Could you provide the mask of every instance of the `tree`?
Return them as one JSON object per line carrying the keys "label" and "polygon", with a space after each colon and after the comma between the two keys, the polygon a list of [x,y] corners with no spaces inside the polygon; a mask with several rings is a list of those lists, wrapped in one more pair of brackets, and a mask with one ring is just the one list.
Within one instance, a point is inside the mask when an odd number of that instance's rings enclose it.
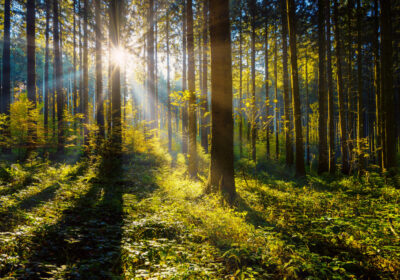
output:
{"label": "tree", "polygon": [[292,95],[292,99],[294,111],[293,117],[295,126],[295,134],[296,156],[296,174],[299,176],[305,176],[304,155],[303,136],[302,132],[301,113],[300,95],[299,88],[298,68],[297,63],[297,51],[296,28],[296,16],[295,12],[296,8],[293,0],[286,0],[287,10],[287,19],[289,28],[290,56],[291,63]]}
{"label": "tree", "polygon": [[95,28],[96,34],[96,115],[97,123],[99,127],[99,136],[103,139],[105,135],[104,126],[104,110],[103,103],[104,105],[103,96],[102,73],[102,31],[101,10],[101,6],[100,0],[95,0],[95,6],[96,26],[96,30]]}
{"label": "tree", "polygon": [[147,103],[149,111],[149,119],[151,123],[150,127],[154,130],[157,126],[156,113],[155,103],[156,105],[155,84],[155,77],[154,54],[154,0],[149,0],[148,20],[149,28],[147,34],[147,52],[148,74],[147,78],[148,88],[148,103]]}
{"label": "tree", "polygon": [[[185,92],[187,89],[187,53],[186,55],[187,49],[187,8],[186,1],[190,0],[183,0],[183,4],[182,25],[183,32],[182,43],[182,92]],[[187,155],[188,149],[188,110],[187,103],[185,100],[182,110],[182,153]]]}
{"label": "tree", "polygon": [[365,159],[363,153],[363,147],[362,143],[364,136],[364,120],[363,95],[362,60],[362,49],[361,34],[362,30],[361,23],[361,6],[360,0],[357,0],[357,60],[357,133],[357,145],[359,157],[358,156],[359,168],[359,175],[362,175],[362,173],[365,168],[364,163]]}
{"label": "tree", "polygon": [[[111,115],[112,121],[112,136],[111,136],[114,155],[116,158],[120,157],[122,142],[122,137],[121,110],[121,103],[120,80],[120,66],[117,61],[113,59],[111,62],[111,85],[112,111]],[[111,0],[109,13],[110,15],[110,37],[111,49],[118,50],[120,47],[120,29],[121,7],[121,1],[115,0]]]}
{"label": "tree", "polygon": [[281,28],[282,34],[282,55],[283,77],[283,82],[284,90],[283,88],[284,100],[284,120],[285,142],[286,164],[289,166],[293,164],[293,148],[291,136],[291,128],[290,121],[291,123],[290,112],[291,110],[289,94],[288,66],[288,51],[287,46],[288,24],[286,2],[285,0],[281,0],[281,14],[282,30]]}
{"label": "tree", "polygon": [[172,133],[171,112],[171,105],[170,94],[171,90],[170,81],[170,44],[169,39],[170,41],[169,34],[170,30],[169,21],[169,16],[170,15],[166,14],[166,37],[167,67],[167,115],[167,119],[168,139],[168,149],[170,153],[172,150]]}
{"label": "tree", "polygon": [[1,113],[5,113],[5,114],[9,115],[10,113],[11,90],[10,71],[11,73],[10,60],[10,20],[11,0],[5,0],[4,7],[4,33],[3,42],[2,71],[2,88],[1,109]]}
{"label": "tree", "polygon": [[[55,93],[57,97],[57,112],[58,129],[57,131],[58,141],[57,152],[63,152],[64,140],[63,111],[64,107],[63,96],[63,84],[62,61],[60,47],[59,23],[58,0],[53,0],[53,34],[54,56],[54,78],[56,82],[56,88]],[[55,116],[54,96],[53,98],[53,113]]]}
{"label": "tree", "polygon": [[277,36],[277,27],[275,23],[274,42],[274,77],[275,83],[274,81],[275,87],[275,98],[274,103],[275,103],[274,107],[275,107],[274,111],[275,127],[275,155],[276,159],[279,159],[279,130],[278,109],[278,76],[277,63],[278,57],[277,53],[278,49]]}
{"label": "tree", "polygon": [[250,0],[249,6],[250,4],[251,22],[251,86],[252,84],[251,93],[252,107],[251,115],[250,119],[251,119],[250,123],[251,127],[251,150],[252,160],[256,163],[256,99],[255,95],[256,91],[256,83],[255,60],[255,56],[256,48],[255,50],[256,30],[256,0]]}
{"label": "tree", "polygon": [[207,192],[220,190],[229,202],[233,202],[236,194],[234,178],[233,153],[233,128],[232,105],[232,78],[230,26],[229,19],[229,0],[210,0],[210,32],[211,54],[211,102],[212,126],[211,149],[211,158],[210,169]]}
{"label": "tree", "polygon": [[[73,3],[73,114],[75,115],[77,112],[77,62],[76,43],[76,0],[74,0]],[[75,120],[74,125],[74,129],[76,130],[77,123]]]}
{"label": "tree", "polygon": [[48,133],[48,123],[49,101],[49,97],[50,93],[49,86],[49,54],[50,29],[49,25],[50,19],[50,0],[46,0],[45,5],[46,3],[46,17],[45,38],[45,71],[44,75],[45,84],[44,97],[45,101],[44,108],[44,122],[46,136]]}
{"label": "tree", "polygon": [[342,73],[342,56],[341,49],[342,51],[341,41],[341,37],[339,21],[338,4],[338,0],[334,0],[334,27],[335,39],[336,59],[336,63],[337,71],[336,69],[337,79],[337,83],[339,111],[340,137],[341,148],[342,164],[342,174],[349,174],[348,149],[347,137],[346,118],[346,110],[345,106],[344,93]]}
{"label": "tree", "polygon": [[208,153],[208,131],[209,119],[208,115],[209,111],[208,100],[208,60],[207,56],[208,48],[208,8],[209,2],[208,0],[204,0],[203,11],[203,17],[202,36],[203,40],[202,51],[203,49],[202,58],[202,90],[201,113],[201,144],[205,152]]}
{"label": "tree", "polygon": [[384,148],[384,168],[388,170],[396,167],[396,143],[395,108],[393,84],[393,57],[392,34],[391,5],[392,0],[380,0],[381,12],[380,16],[381,26],[381,42],[382,46],[381,51],[381,93],[383,96],[384,116],[383,114],[384,122],[385,137]]}
{"label": "tree", "polygon": [[[270,158],[270,128],[271,130],[270,121],[270,107],[269,86],[269,58],[268,51],[269,53],[268,36],[268,27],[269,27],[267,19],[266,19],[265,23],[264,38],[265,44],[264,49],[265,47],[264,54],[264,70],[265,74],[264,78],[265,90],[265,94],[266,102],[265,100],[266,108],[266,118],[265,116],[266,124],[266,152],[267,158]],[[265,6],[267,5],[266,1],[264,2]]]}
{"label": "tree", "polygon": [[[27,3],[26,31],[27,39],[27,94],[28,100],[32,102],[33,106],[36,107],[36,58],[35,54],[36,50],[35,35],[35,0],[28,0]],[[30,126],[29,130],[30,140],[29,146],[33,145],[34,140],[36,135],[36,131]],[[31,147],[28,148],[31,149]]]}
{"label": "tree", "polygon": [[88,49],[88,36],[89,38],[88,29],[88,15],[89,5],[88,0],[84,0],[83,15],[83,31],[84,35],[83,40],[83,94],[82,98],[83,104],[83,113],[85,118],[84,121],[85,124],[84,129],[84,137],[85,145],[88,145],[88,140],[89,110],[89,104],[88,100],[89,94],[89,72]]}
{"label": "tree", "polygon": [[328,153],[329,159],[329,172],[334,175],[335,171],[335,145],[334,126],[334,122],[335,110],[334,103],[333,84],[332,71],[331,37],[331,29],[330,6],[330,0],[327,0],[326,11],[326,41],[327,47],[326,45],[327,55],[326,57],[327,61],[327,78],[328,100],[328,121],[329,149]]}
{"label": "tree", "polygon": [[196,125],[196,108],[195,85],[195,77],[194,44],[193,19],[192,0],[187,0],[187,38],[188,60],[188,80],[189,102],[188,118],[189,126],[189,165],[188,169],[191,177],[197,177],[197,161],[196,138],[196,134],[197,130]]}
{"label": "tree", "polygon": [[327,138],[327,131],[326,108],[327,104],[326,99],[326,68],[325,59],[326,51],[325,22],[326,0],[318,0],[318,47],[319,65],[318,88],[319,117],[319,142],[318,149],[319,153],[318,168],[318,173],[326,172],[329,170]]}

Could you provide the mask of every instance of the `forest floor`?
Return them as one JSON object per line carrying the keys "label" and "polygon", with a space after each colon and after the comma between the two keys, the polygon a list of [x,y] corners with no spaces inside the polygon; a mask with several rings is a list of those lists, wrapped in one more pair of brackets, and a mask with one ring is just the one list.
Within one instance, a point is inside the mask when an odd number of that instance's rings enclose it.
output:
{"label": "forest floor", "polygon": [[110,177],[104,176],[99,164],[82,161],[71,164],[52,162],[37,159],[22,163],[2,163],[0,170],[0,279],[284,279],[400,279],[400,217],[399,210],[400,192],[398,178],[386,179],[371,171],[361,179],[350,177],[337,178],[309,175],[305,179],[297,180],[283,167],[275,163],[260,162],[256,171],[242,160],[238,165],[236,180],[238,199],[234,207],[225,206],[220,197],[203,195],[204,177],[195,182],[187,179],[185,162],[180,156],[172,163],[159,148],[150,148],[146,151],[125,156],[121,173]]}

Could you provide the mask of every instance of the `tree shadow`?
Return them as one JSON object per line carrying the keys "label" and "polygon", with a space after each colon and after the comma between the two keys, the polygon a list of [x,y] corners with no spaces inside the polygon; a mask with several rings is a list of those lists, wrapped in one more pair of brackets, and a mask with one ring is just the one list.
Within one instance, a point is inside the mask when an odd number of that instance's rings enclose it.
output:
{"label": "tree shadow", "polygon": [[55,197],[57,191],[61,186],[57,183],[41,190],[41,191],[23,199],[16,204],[5,210],[5,212],[0,213],[0,231],[4,232],[13,230],[17,226],[22,223],[26,220],[25,216],[25,212],[31,211],[32,209],[36,208]]}
{"label": "tree shadow", "polygon": [[[128,192],[139,193],[138,197],[145,197],[155,190],[155,187],[140,190],[132,187],[130,183],[125,180],[123,169],[113,167],[113,174],[101,168],[98,176],[90,181],[91,186],[86,194],[77,199],[73,206],[63,212],[63,217],[55,224],[36,232],[32,240],[34,246],[30,249],[32,252],[28,259],[27,263],[19,273],[21,279],[37,279],[50,278],[57,279],[61,278],[72,279],[119,279],[122,273],[121,260],[121,244],[124,220],[123,195]],[[107,163],[108,168],[110,163]]]}

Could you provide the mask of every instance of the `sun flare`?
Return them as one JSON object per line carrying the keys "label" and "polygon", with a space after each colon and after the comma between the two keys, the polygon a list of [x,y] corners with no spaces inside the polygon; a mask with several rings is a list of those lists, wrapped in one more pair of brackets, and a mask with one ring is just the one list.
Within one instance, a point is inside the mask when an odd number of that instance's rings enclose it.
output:
{"label": "sun flare", "polygon": [[126,50],[120,47],[117,48],[113,48],[111,52],[111,57],[112,61],[116,63],[116,64],[120,66],[127,62],[128,54]]}

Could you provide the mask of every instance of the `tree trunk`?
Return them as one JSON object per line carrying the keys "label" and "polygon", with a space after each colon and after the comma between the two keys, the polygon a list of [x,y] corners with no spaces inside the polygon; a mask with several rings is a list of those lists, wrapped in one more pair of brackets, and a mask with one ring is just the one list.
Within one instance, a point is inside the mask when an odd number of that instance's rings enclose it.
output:
{"label": "tree trunk", "polygon": [[382,44],[381,59],[381,93],[383,96],[384,116],[383,114],[385,129],[384,155],[385,154],[383,167],[388,170],[392,168],[396,167],[396,145],[395,108],[393,84],[393,58],[392,35],[391,4],[392,0],[380,0],[381,10],[381,40]]}
{"label": "tree trunk", "polygon": [[257,122],[256,117],[256,99],[255,95],[256,91],[256,83],[255,60],[255,51],[256,53],[255,45],[256,33],[255,35],[256,29],[256,0],[251,0],[250,4],[251,22],[251,71],[252,87],[251,92],[252,104],[250,121],[251,129],[251,150],[252,160],[256,163],[256,126]]}
{"label": "tree trunk", "polygon": [[285,141],[285,157],[286,165],[290,166],[293,165],[293,148],[291,136],[290,115],[291,108],[290,104],[289,91],[288,68],[288,52],[287,43],[288,29],[286,1],[285,0],[281,0],[281,13],[282,27],[281,32],[282,30],[282,55],[283,77],[283,83],[284,105],[284,112],[285,116],[284,119]]}
{"label": "tree trunk", "polygon": [[361,9],[360,0],[357,0],[357,81],[357,126],[357,138],[358,158],[358,162],[359,166],[358,167],[359,175],[362,175],[363,171],[365,168],[365,159],[363,153],[364,153],[363,148],[363,144],[362,142],[364,137],[364,112],[363,92],[362,69],[362,55],[361,28],[362,30],[361,23]]}
{"label": "tree trunk", "polygon": [[382,169],[382,158],[383,160],[382,151],[382,126],[383,128],[382,121],[381,101],[380,82],[380,65],[379,58],[380,60],[379,50],[380,46],[379,45],[379,23],[378,4],[378,0],[374,0],[374,37],[373,42],[374,64],[374,80],[375,102],[375,126],[376,144],[375,148],[377,161],[377,163]]}
{"label": "tree trunk", "polygon": [[205,0],[203,8],[203,24],[202,31],[203,43],[202,48],[203,46],[202,61],[203,61],[202,66],[202,95],[201,126],[201,143],[205,153],[208,153],[208,133],[209,119],[208,112],[209,114],[208,97],[208,60],[207,56],[208,48],[208,9],[209,1]]}
{"label": "tree trunk", "polygon": [[297,56],[296,23],[296,17],[295,12],[296,8],[293,0],[286,0],[287,8],[288,12],[287,17],[289,28],[290,56],[291,61],[292,95],[292,99],[294,111],[293,115],[295,127],[295,134],[296,156],[296,175],[301,176],[305,176],[304,155],[303,136],[302,132],[301,113],[300,95],[299,88],[298,73]]}
{"label": "tree trunk", "polygon": [[45,38],[45,58],[44,81],[45,85],[44,94],[44,121],[45,137],[49,136],[48,135],[48,129],[49,101],[49,93],[50,95],[49,86],[49,58],[50,60],[49,53],[49,47],[50,35],[49,37],[50,29],[49,25],[50,19],[50,0],[46,0],[46,17]]}
{"label": "tree trunk", "polygon": [[[76,42],[76,0],[74,0],[73,3],[73,111],[72,109],[74,117],[75,116],[77,112],[77,63]],[[75,133],[77,133],[76,128],[77,130],[77,123],[75,119],[74,121],[74,129]]]}
{"label": "tree trunk", "polygon": [[[35,52],[36,48],[35,39],[35,0],[27,0],[26,25],[27,47],[27,94],[28,100],[32,103],[33,107],[32,109],[36,108],[36,81]],[[29,144],[28,142],[29,147],[28,150],[32,149],[36,139],[36,126],[33,126],[33,124],[30,124],[28,130]]]}
{"label": "tree trunk", "polygon": [[83,19],[83,30],[84,34],[83,43],[83,105],[84,123],[85,123],[84,130],[84,143],[86,146],[89,144],[88,140],[89,133],[88,129],[89,121],[89,109],[88,96],[89,86],[88,82],[89,74],[88,69],[89,65],[88,56],[88,15],[89,5],[88,0],[84,0]]}
{"label": "tree trunk", "polygon": [[171,154],[172,148],[172,134],[171,113],[171,108],[170,93],[171,89],[170,84],[170,57],[169,36],[169,28],[170,30],[169,23],[169,16],[167,12],[166,17],[167,17],[166,22],[166,37],[167,57],[167,111],[167,119],[168,125],[167,123],[168,129],[168,149]]}
{"label": "tree trunk", "polygon": [[331,35],[331,27],[330,4],[330,0],[327,0],[326,11],[326,28],[327,36],[326,34],[327,50],[327,82],[328,88],[327,86],[328,92],[328,118],[329,152],[329,172],[334,175],[335,171],[335,143],[334,118],[335,114],[334,99],[333,85],[332,72]]}
{"label": "tree trunk", "polygon": [[210,0],[210,21],[211,55],[211,70],[212,104],[211,108],[212,114],[211,162],[208,186],[207,191],[215,191],[219,189],[227,200],[231,203],[234,201],[236,193],[234,177],[233,154],[233,128],[232,105],[232,79],[230,26],[229,19],[229,0]]}
{"label": "tree trunk", "polygon": [[326,41],[325,30],[325,22],[326,0],[318,0],[318,27],[319,71],[318,95],[319,107],[319,150],[318,173],[320,174],[329,170],[329,163],[327,139],[327,130],[326,109],[327,105],[326,94],[326,66],[325,61],[326,49],[325,45]]}
{"label": "tree trunk", "polygon": [[57,136],[58,138],[58,142],[57,151],[61,153],[64,148],[64,142],[63,119],[63,110],[64,106],[63,101],[63,81],[62,66],[62,62],[60,48],[59,25],[59,23],[58,0],[53,0],[53,11],[54,15],[53,24],[53,37],[54,35],[53,42],[54,46],[55,68],[55,73],[54,77],[56,81],[56,88],[55,92],[57,97],[57,110],[58,132]]}
{"label": "tree trunk", "polygon": [[340,28],[338,10],[338,0],[335,0],[334,5],[334,14],[335,38],[336,58],[336,62],[337,68],[336,72],[337,76],[337,84],[339,107],[339,115],[340,133],[342,164],[342,174],[349,174],[348,150],[347,133],[346,124],[346,120],[345,111],[346,113],[345,102],[343,85],[342,70],[342,64],[341,43]]}
{"label": "tree trunk", "polygon": [[[111,59],[111,94],[112,110],[111,114],[112,122],[112,141],[114,156],[119,159],[120,155],[122,146],[121,114],[121,103],[120,80],[120,66],[117,61]],[[112,0],[110,4],[110,41],[112,49],[119,49],[120,45],[120,34],[121,2],[117,0]]]}
{"label": "tree trunk", "polygon": [[274,111],[275,127],[275,156],[278,161],[279,157],[279,129],[278,110],[278,80],[277,73],[278,75],[277,64],[278,57],[277,52],[278,47],[277,38],[277,27],[275,23],[275,27],[274,48],[274,69],[275,89]]}
{"label": "tree trunk", "polygon": [[268,53],[269,49],[268,44],[268,24],[266,21],[265,26],[265,35],[264,33],[265,48],[264,52],[265,52],[264,56],[265,64],[265,75],[264,79],[265,89],[266,102],[265,100],[266,108],[266,115],[265,119],[266,123],[266,155],[268,160],[270,157],[270,108],[269,87],[269,58]]}
{"label": "tree trunk", "polygon": [[306,143],[306,158],[307,166],[310,166],[310,150],[309,131],[309,107],[310,109],[309,100],[309,91],[308,72],[308,57],[307,48],[306,46],[305,63],[305,77],[306,97]]}
{"label": "tree trunk", "polygon": [[188,167],[189,173],[191,177],[197,177],[197,162],[196,139],[196,108],[195,85],[195,70],[194,47],[193,18],[192,0],[187,0],[187,38],[188,60],[188,79],[189,101],[188,119],[189,123],[189,162]]}
{"label": "tree trunk", "polygon": [[[182,91],[184,94],[187,89],[187,57],[186,53],[187,47],[187,18],[186,14],[187,12],[186,1],[190,1],[188,0],[183,0],[183,18],[182,16],[183,31],[182,46],[183,52],[182,63],[183,67],[182,72],[183,70],[182,77]],[[184,101],[184,103],[182,107],[182,153],[186,155],[188,151],[188,110],[187,101]]]}
{"label": "tree trunk", "polygon": [[[3,50],[3,54],[2,58],[3,62],[2,68],[2,88],[1,109],[1,113],[4,113],[9,116],[10,114],[11,92],[11,83],[10,74],[11,70],[10,63],[10,24],[11,4],[11,0],[5,0],[4,7],[4,27]],[[7,133],[9,134],[9,129],[5,129],[8,131]]]}
{"label": "tree trunk", "polygon": [[242,20],[242,16],[240,16],[239,29],[239,103],[239,110],[238,108],[239,114],[239,148],[240,158],[242,158],[243,154],[243,119],[242,110],[243,88],[243,33]]}
{"label": "tree trunk", "polygon": [[104,125],[104,110],[103,103],[104,105],[103,96],[103,92],[102,69],[102,32],[101,9],[101,5],[100,0],[95,0],[95,8],[96,24],[95,28],[96,34],[96,117],[97,123],[99,127],[99,135],[102,140],[105,136]]}

